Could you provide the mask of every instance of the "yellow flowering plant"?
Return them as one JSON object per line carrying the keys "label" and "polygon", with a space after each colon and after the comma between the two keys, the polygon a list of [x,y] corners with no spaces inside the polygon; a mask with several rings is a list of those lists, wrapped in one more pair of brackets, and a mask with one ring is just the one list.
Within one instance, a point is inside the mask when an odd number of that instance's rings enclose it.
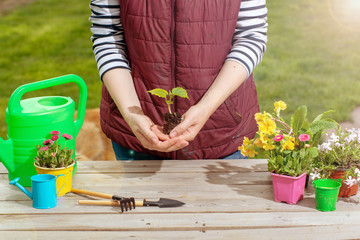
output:
{"label": "yellow flowering plant", "polygon": [[325,112],[319,115],[311,122],[307,119],[307,108],[304,104],[298,108],[291,117],[290,124],[286,123],[279,113],[287,108],[286,102],[279,101],[274,103],[275,108],[273,114],[266,112],[255,114],[255,119],[257,123],[258,129],[256,136],[251,140],[245,137],[242,144],[239,148],[242,154],[249,157],[253,157],[263,151],[268,159],[268,171],[278,174],[292,176],[296,177],[310,170],[313,159],[317,157],[319,152],[317,146],[322,135],[326,130],[334,128],[338,125],[335,121],[326,117],[331,111]]}

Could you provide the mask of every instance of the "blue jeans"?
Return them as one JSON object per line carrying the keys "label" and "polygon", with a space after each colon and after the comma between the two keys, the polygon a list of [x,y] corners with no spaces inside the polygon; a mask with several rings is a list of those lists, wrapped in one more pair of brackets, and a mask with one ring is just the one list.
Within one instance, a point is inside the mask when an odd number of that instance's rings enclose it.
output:
{"label": "blue jeans", "polygon": [[[112,143],[115,154],[117,160],[165,160],[163,158],[149,154],[133,151],[135,150],[128,149],[120,145],[113,141],[112,142]],[[243,156],[240,151],[237,151],[233,153],[221,159],[247,159],[247,157]]]}

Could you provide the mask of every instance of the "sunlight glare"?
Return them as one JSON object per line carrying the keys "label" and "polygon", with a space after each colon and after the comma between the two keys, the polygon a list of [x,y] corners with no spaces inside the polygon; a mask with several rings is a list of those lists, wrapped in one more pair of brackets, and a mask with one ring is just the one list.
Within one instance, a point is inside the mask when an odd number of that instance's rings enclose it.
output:
{"label": "sunlight glare", "polygon": [[356,31],[360,31],[360,0],[328,0],[329,10],[330,13],[335,22],[345,28],[349,30]]}

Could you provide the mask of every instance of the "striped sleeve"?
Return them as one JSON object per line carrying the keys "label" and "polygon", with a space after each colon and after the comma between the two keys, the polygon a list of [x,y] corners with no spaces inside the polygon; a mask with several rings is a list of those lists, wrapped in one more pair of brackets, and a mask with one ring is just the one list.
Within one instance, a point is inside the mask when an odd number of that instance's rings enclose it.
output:
{"label": "striped sleeve", "polygon": [[249,76],[252,73],[254,69],[261,61],[264,53],[266,49],[267,35],[267,15],[266,0],[242,0],[235,31],[233,38],[233,45],[228,55],[226,60],[231,60],[241,63],[247,70]]}
{"label": "striped sleeve", "polygon": [[123,28],[120,19],[120,6],[118,0],[91,0],[90,7],[92,13],[89,20],[92,24],[91,29],[92,35],[91,39],[93,43],[93,49],[101,80],[105,72],[115,68],[121,68],[130,69],[126,54],[126,47]]}

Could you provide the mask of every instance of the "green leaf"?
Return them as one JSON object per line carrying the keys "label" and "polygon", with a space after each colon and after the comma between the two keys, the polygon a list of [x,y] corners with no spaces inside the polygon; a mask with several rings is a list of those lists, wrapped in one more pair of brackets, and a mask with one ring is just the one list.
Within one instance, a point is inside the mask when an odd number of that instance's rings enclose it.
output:
{"label": "green leaf", "polygon": [[165,97],[169,94],[168,93],[166,90],[159,88],[155,88],[157,89],[154,89],[146,92],[152,93],[150,94],[155,95],[162,98],[167,98]]}
{"label": "green leaf", "polygon": [[323,113],[318,115],[313,121],[313,124],[315,122],[323,119],[323,117],[331,113],[336,112],[334,110],[331,110],[327,111]]}
{"label": "green leaf", "polygon": [[307,151],[303,148],[301,149],[300,150],[300,157],[303,158],[305,157],[306,152],[304,151]]}
{"label": "green leaf", "polygon": [[301,128],[305,130],[305,131],[309,130],[310,126],[310,125],[309,121],[306,117],[303,123]]}
{"label": "green leaf", "polygon": [[313,158],[317,157],[319,152],[318,149],[319,148],[314,147],[310,147],[309,149],[308,147],[309,154],[311,158]]}
{"label": "green leaf", "polygon": [[312,138],[314,140],[312,140],[314,144],[318,144],[319,141],[321,137],[323,132],[323,128],[320,128],[316,133],[312,133],[314,134]]}
{"label": "green leaf", "polygon": [[187,96],[187,91],[184,89],[180,87],[177,87],[172,89],[172,94],[173,94],[180,97],[189,99],[188,94]]}
{"label": "green leaf", "polygon": [[329,120],[319,120],[315,122],[312,122],[310,126],[310,130],[315,134],[321,130],[326,130],[335,128],[338,125],[336,121],[328,119]]}
{"label": "green leaf", "polygon": [[307,112],[307,108],[304,104],[297,109],[291,118],[291,126],[295,135],[297,136],[297,134],[300,129],[301,128],[304,121],[306,117]]}

